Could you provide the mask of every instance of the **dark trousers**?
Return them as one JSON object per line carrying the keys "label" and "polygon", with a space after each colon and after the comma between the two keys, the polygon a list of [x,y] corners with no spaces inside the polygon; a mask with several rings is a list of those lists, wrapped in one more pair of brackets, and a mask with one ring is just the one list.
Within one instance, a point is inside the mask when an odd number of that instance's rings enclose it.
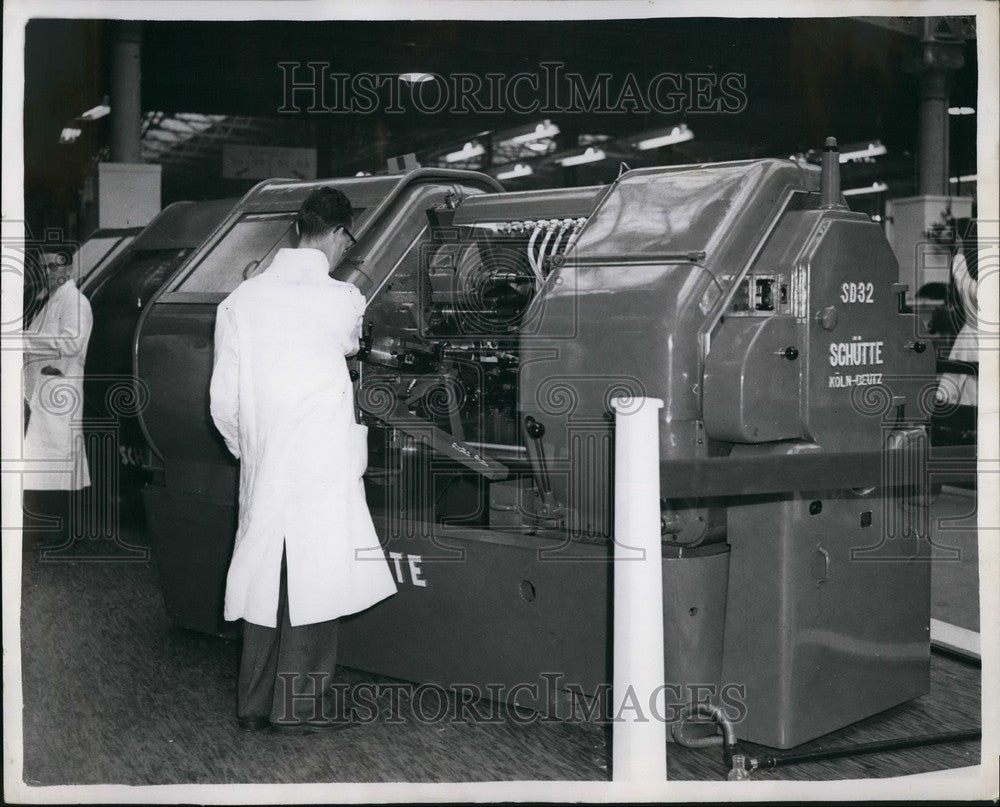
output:
{"label": "dark trousers", "polygon": [[272,723],[289,724],[321,720],[332,715],[324,713],[324,691],[331,685],[336,666],[339,619],[296,627],[289,625],[286,560],[283,552],[276,629],[249,623],[244,624],[242,653],[239,677],[237,717],[269,717]]}
{"label": "dark trousers", "polygon": [[71,512],[71,492],[64,490],[23,490],[23,552],[34,554],[42,546],[52,549],[66,546],[71,540],[70,518]]}

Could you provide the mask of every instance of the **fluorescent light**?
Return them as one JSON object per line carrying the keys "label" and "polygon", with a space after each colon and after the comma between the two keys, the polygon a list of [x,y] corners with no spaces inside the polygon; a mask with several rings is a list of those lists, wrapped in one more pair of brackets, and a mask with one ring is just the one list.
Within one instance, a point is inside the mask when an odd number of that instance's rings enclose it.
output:
{"label": "fluorescent light", "polygon": [[523,144],[542,139],[554,137],[560,133],[559,127],[547,119],[533,127],[533,131],[514,136],[508,142],[519,144]]}
{"label": "fluorescent light", "polygon": [[649,150],[675,144],[693,139],[695,134],[684,124],[672,128],[670,132],[657,136],[642,140],[637,143],[638,150]]}
{"label": "fluorescent light", "polygon": [[868,144],[866,148],[856,149],[839,153],[839,160],[840,163],[867,158],[872,158],[883,155],[887,153],[886,147],[876,140]]}
{"label": "fluorescent light", "polygon": [[843,190],[843,196],[851,196],[885,192],[888,190],[888,185],[883,182],[875,182],[870,186],[866,186]]}
{"label": "fluorescent light", "polygon": [[449,153],[445,155],[445,161],[450,163],[455,162],[466,161],[482,155],[486,152],[482,145],[477,143],[467,142],[461,150]]}
{"label": "fluorescent light", "polygon": [[400,74],[399,78],[403,81],[411,84],[415,84],[433,80],[434,76],[428,73],[414,72]]}
{"label": "fluorescent light", "polygon": [[951,177],[948,181],[952,184],[964,183],[977,182],[978,178],[976,174],[971,175],[966,175],[955,177]]}
{"label": "fluorescent light", "polygon": [[355,177],[362,177],[371,176],[370,172],[368,172],[361,170],[363,171],[358,171],[355,175]]}
{"label": "fluorescent light", "polygon": [[59,140],[60,144],[66,144],[74,142],[79,138],[82,133],[81,128],[69,127],[64,127],[61,132]]}
{"label": "fluorescent light", "polygon": [[522,177],[528,176],[533,174],[533,169],[529,166],[518,163],[510,169],[501,171],[497,175],[498,180],[512,179]]}
{"label": "fluorescent light", "polygon": [[78,120],[93,121],[99,119],[109,114],[111,110],[109,105],[105,102],[104,102],[86,111],[79,116]]}
{"label": "fluorescent light", "polygon": [[975,114],[975,109],[971,107],[962,106],[960,107],[950,107],[948,110],[949,115],[958,116],[971,115]]}
{"label": "fluorescent light", "polygon": [[606,158],[605,152],[601,148],[588,147],[585,152],[557,160],[562,166],[567,167],[593,162],[600,161]]}

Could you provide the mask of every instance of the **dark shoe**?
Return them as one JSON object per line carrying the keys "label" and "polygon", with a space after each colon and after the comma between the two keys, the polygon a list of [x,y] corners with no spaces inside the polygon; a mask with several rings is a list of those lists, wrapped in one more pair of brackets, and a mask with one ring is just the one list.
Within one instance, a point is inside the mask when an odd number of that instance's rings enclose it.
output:
{"label": "dark shoe", "polygon": [[255,732],[268,728],[270,721],[268,716],[250,716],[248,717],[238,717],[238,727],[240,731],[247,732]]}
{"label": "dark shoe", "polygon": [[326,733],[348,729],[358,724],[347,720],[329,720],[325,721],[289,723],[270,723],[270,730],[275,734],[302,735],[318,733]]}

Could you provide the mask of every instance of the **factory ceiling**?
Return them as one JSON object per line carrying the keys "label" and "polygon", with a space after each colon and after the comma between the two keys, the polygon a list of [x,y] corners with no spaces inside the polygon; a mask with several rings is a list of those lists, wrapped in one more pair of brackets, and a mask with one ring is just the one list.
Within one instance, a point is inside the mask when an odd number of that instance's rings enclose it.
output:
{"label": "factory ceiling", "polygon": [[[630,166],[803,154],[834,133],[843,144],[884,144],[886,155],[847,167],[844,181],[867,182],[887,178],[912,185],[918,125],[919,79],[909,67],[918,53],[922,22],[905,18],[757,19],[687,19],[487,22],[458,21],[144,22],[142,28],[143,159],[163,163],[165,200],[227,195],[241,188],[223,179],[219,168],[223,143],[315,147],[319,176],[383,171],[388,158],[414,151],[422,163],[505,170],[528,165],[532,171],[512,174],[512,188],[613,180],[623,161]],[[107,142],[106,131],[96,126],[69,149],[57,145],[60,126],[109,90],[113,22],[37,20],[27,30],[26,179],[28,187],[47,188],[61,175],[81,173]],[[975,108],[977,81],[975,46],[958,44],[965,65],[953,74],[951,103]],[[975,115],[952,138],[952,173],[974,173]],[[960,41],[975,37],[969,18],[947,18],[937,34]],[[683,127],[691,136],[662,147],[638,148]],[[571,166],[574,157],[599,152],[605,159]],[[552,136],[534,138],[531,131],[551,126]]]}

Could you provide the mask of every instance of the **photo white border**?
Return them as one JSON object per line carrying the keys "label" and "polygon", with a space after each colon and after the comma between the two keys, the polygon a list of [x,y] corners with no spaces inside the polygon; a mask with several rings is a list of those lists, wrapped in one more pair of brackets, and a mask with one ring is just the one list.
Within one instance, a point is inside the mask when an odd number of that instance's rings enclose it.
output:
{"label": "photo white border", "polygon": [[[26,786],[22,781],[22,708],[20,635],[21,549],[19,532],[21,487],[16,465],[5,458],[18,456],[21,425],[20,352],[3,350],[2,418],[3,594],[3,675],[5,800],[9,803],[297,803],[543,801],[752,801],[802,799],[930,800],[996,799],[998,794],[998,616],[1000,612],[1000,511],[1000,431],[998,427],[998,350],[983,350],[980,362],[980,407],[979,554],[982,651],[982,762],[979,766],[896,778],[813,782],[786,781],[625,783],[609,782],[550,782],[237,785],[73,786]],[[977,111],[978,141],[977,168],[980,239],[997,241],[1000,210],[998,135],[998,4],[987,0],[805,0],[740,4],[723,0],[509,0],[501,3],[478,0],[424,0],[420,2],[300,0],[153,0],[5,0],[3,11],[2,217],[4,238],[13,237],[24,219],[23,176],[24,31],[28,18],[121,18],[150,20],[469,19],[489,20],[624,19],[651,17],[788,17],[976,15],[979,80]],[[0,309],[6,323],[20,316],[20,282],[4,273]],[[999,322],[1000,295],[979,290],[980,315],[987,323]]]}

